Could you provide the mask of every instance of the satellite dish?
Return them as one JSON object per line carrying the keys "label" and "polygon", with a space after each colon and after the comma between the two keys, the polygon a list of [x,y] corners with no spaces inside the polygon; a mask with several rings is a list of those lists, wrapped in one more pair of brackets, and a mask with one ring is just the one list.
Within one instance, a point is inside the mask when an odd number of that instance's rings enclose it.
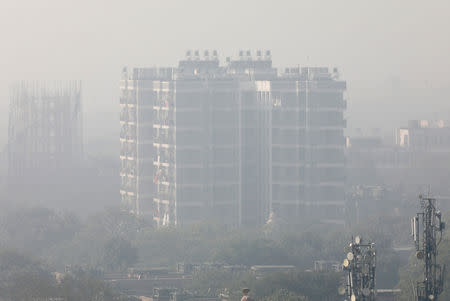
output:
{"label": "satellite dish", "polygon": [[347,255],[347,259],[350,261],[352,261],[354,258],[354,254],[351,252],[350,251]]}
{"label": "satellite dish", "polygon": [[434,300],[434,298],[435,298],[433,294],[431,294],[430,296],[429,294],[429,298],[430,300]]}
{"label": "satellite dish", "polygon": [[368,288],[363,288],[362,290],[362,294],[365,296],[369,296],[370,294],[370,289]]}
{"label": "satellite dish", "polygon": [[346,258],[345,260],[344,258],[343,265],[346,269],[350,264],[350,261]]}
{"label": "satellite dish", "polygon": [[417,251],[416,254],[417,259],[423,259],[424,257],[424,255],[422,251]]}
{"label": "satellite dish", "polygon": [[362,239],[361,238],[360,236],[356,236],[355,239],[355,244],[358,245],[360,244]]}
{"label": "satellite dish", "polygon": [[338,290],[338,294],[340,295],[344,295],[346,290],[347,289],[343,286],[339,286]]}
{"label": "satellite dish", "polygon": [[356,301],[356,297],[353,293],[350,299],[352,301]]}

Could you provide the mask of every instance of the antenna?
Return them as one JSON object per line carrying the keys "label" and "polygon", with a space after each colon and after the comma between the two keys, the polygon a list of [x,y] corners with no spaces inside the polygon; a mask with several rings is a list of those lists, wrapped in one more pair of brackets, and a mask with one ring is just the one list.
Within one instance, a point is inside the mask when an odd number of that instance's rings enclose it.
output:
{"label": "antenna", "polygon": [[360,236],[356,236],[347,247],[348,252],[343,262],[343,267],[344,271],[347,271],[347,287],[340,287],[338,290],[342,295],[347,294],[347,300],[356,301],[374,301],[376,296],[375,283],[376,253],[375,244],[371,242],[365,244]]}
{"label": "antenna", "polygon": [[[437,301],[439,296],[443,290],[443,281],[445,269],[445,265],[437,264],[437,248],[442,238],[442,234],[446,224],[442,220],[441,212],[436,209],[436,199],[430,197],[429,190],[427,198],[419,194],[419,199],[422,209],[411,221],[411,227],[412,235],[416,248],[416,258],[424,261],[424,281],[417,282],[416,293],[418,301],[432,300]],[[422,231],[419,230],[420,222],[422,225]],[[439,232],[439,241],[437,238]]]}

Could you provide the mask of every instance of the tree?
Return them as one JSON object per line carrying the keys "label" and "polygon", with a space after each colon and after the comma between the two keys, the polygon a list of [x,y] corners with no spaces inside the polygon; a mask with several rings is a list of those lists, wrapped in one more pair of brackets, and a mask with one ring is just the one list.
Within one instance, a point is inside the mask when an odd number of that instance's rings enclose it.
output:
{"label": "tree", "polygon": [[106,242],[104,246],[104,265],[107,269],[112,270],[118,270],[123,271],[127,268],[133,265],[137,262],[138,258],[138,252],[137,248],[132,245],[129,241],[122,238],[112,238]]}
{"label": "tree", "polygon": [[0,253],[0,297],[9,298],[15,300],[30,300],[37,297],[47,297],[53,295],[56,291],[56,283],[53,276],[45,269],[41,263],[15,251],[9,250],[2,250]]}

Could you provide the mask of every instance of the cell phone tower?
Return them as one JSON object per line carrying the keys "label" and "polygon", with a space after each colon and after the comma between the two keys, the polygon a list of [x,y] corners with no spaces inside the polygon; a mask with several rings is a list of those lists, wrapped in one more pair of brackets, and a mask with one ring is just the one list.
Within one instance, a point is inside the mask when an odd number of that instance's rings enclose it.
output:
{"label": "cell phone tower", "polygon": [[441,241],[444,228],[446,223],[442,222],[441,212],[436,209],[436,199],[429,197],[425,197],[419,196],[420,203],[423,210],[411,219],[411,230],[416,248],[416,258],[424,261],[424,280],[417,283],[417,288],[416,293],[418,301],[432,300],[437,301],[439,295],[443,290],[443,283],[444,279],[445,265],[441,265],[437,264],[438,246]]}
{"label": "cell phone tower", "polygon": [[364,244],[360,236],[356,236],[352,242],[348,245],[347,249],[348,253],[343,263],[344,270],[348,273],[347,278],[347,285],[344,294],[347,296],[346,301],[374,301],[376,297],[375,279],[376,255],[375,244],[371,242]]}

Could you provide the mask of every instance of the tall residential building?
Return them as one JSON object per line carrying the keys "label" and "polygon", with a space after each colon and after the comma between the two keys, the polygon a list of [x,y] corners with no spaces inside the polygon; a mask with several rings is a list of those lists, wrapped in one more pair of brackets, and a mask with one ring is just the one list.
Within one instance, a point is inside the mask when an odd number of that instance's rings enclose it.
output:
{"label": "tall residential building", "polygon": [[288,68],[272,82],[271,91],[273,101],[272,118],[272,198],[271,202],[274,213],[288,222],[316,220],[324,222],[339,223],[344,220],[345,192],[345,177],[344,154],[345,142],[343,130],[347,126],[343,114],[347,104],[343,95],[346,88],[346,83],[338,79],[337,69],[330,73],[327,68],[308,68]]}
{"label": "tall residential building", "polygon": [[27,201],[49,202],[45,205],[55,202],[63,202],[66,194],[75,189],[72,179],[80,175],[76,173],[83,159],[82,115],[81,106],[81,84],[78,80],[68,82],[18,82],[11,87],[9,122],[8,159],[8,189],[11,198]]}
{"label": "tall residential building", "polygon": [[155,69],[135,68],[131,74],[128,74],[126,69],[123,70],[123,76],[121,81],[120,112],[120,160],[121,164],[120,169],[121,184],[120,191],[122,201],[132,213],[148,215],[153,213],[153,206],[154,188],[153,181],[155,170],[153,163],[156,152],[153,143],[157,138],[154,134],[153,125],[156,111],[159,107],[157,102],[164,97],[168,98],[168,89],[154,89],[154,83],[164,80],[168,80],[172,78],[172,71],[170,68],[164,69]]}
{"label": "tall residential building", "polygon": [[256,226],[265,223],[271,211],[287,222],[301,222],[315,216],[324,221],[343,220],[344,196],[344,142],[343,130],[346,124],[343,118],[345,82],[337,80],[337,72],[331,73],[325,68],[291,68],[281,74],[273,67],[270,52],[258,51],[256,57],[241,51],[237,60],[227,59],[226,65],[220,65],[216,52],[206,52],[201,58],[198,51],[188,53],[175,69],[135,69],[131,72],[124,71],[121,86],[121,124],[122,200],[133,212],[152,215],[158,225],[182,225],[194,222],[211,220],[235,226]]}

